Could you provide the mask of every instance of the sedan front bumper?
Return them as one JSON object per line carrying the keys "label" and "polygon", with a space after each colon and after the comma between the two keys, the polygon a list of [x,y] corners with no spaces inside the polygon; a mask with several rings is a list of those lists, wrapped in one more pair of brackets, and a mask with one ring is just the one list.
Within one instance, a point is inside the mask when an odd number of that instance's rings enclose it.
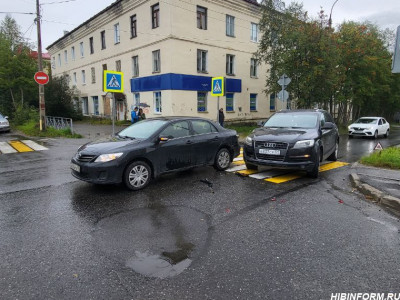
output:
{"label": "sedan front bumper", "polygon": [[122,182],[123,171],[124,171],[123,167],[119,164],[118,160],[103,163],[83,162],[79,162],[74,157],[71,161],[71,174],[76,178],[88,182],[96,184],[117,184]]}

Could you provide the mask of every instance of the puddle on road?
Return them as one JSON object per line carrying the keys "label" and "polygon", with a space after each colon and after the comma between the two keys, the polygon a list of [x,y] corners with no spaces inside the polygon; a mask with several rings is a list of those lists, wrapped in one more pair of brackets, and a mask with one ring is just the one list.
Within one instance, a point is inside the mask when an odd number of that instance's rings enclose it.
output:
{"label": "puddle on road", "polygon": [[161,279],[178,275],[191,265],[192,259],[186,258],[175,264],[169,262],[168,259],[158,255],[154,255],[147,253],[143,253],[136,251],[135,256],[127,261],[126,266],[132,269],[136,272],[145,276],[152,277],[161,278]]}

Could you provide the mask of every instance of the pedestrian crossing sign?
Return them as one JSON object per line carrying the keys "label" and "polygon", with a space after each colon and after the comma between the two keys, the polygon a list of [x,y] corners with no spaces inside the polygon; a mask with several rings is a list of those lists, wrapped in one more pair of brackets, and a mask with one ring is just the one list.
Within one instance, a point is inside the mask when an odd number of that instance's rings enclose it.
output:
{"label": "pedestrian crossing sign", "polygon": [[214,96],[224,96],[225,94],[225,78],[223,77],[213,77],[212,80],[212,84],[211,95]]}
{"label": "pedestrian crossing sign", "polygon": [[114,71],[104,70],[103,91],[106,92],[115,92],[122,93],[124,92],[124,88],[123,81],[124,83],[123,77],[123,73]]}

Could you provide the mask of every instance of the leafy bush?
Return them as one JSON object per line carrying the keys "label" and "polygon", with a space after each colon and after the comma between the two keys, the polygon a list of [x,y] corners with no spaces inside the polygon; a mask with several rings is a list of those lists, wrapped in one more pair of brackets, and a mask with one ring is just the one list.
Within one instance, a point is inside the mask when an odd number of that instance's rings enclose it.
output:
{"label": "leafy bush", "polygon": [[400,169],[400,148],[396,147],[391,147],[380,151],[372,153],[370,156],[364,157],[361,159],[361,163],[377,167],[384,167],[394,169]]}

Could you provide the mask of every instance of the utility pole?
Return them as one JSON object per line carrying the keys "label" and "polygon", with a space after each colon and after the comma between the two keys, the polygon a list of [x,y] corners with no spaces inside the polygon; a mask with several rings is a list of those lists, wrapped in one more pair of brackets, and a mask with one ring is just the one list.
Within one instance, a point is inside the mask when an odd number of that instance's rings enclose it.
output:
{"label": "utility pole", "polygon": [[[42,54],[41,32],[41,22],[40,9],[39,0],[36,0],[36,22],[37,26],[38,44],[38,72],[43,71]],[[44,85],[40,84],[39,85],[39,103],[40,131],[46,130],[45,113],[45,100],[44,89]]]}
{"label": "utility pole", "polygon": [[330,14],[328,22],[329,28],[333,27],[332,26],[332,12],[335,5],[339,0],[336,0],[333,4],[331,8]]}

